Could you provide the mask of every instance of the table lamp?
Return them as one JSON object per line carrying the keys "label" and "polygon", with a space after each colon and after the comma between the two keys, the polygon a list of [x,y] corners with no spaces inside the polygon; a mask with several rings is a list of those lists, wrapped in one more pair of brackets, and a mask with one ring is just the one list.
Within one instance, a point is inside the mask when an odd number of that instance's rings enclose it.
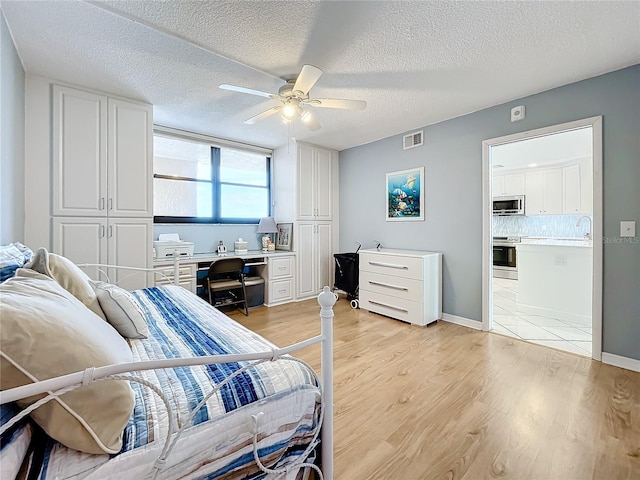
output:
{"label": "table lamp", "polygon": [[257,232],[263,234],[261,241],[262,241],[262,251],[266,252],[268,248],[268,244],[271,240],[270,233],[277,233],[277,227],[275,221],[273,217],[262,217],[258,225]]}

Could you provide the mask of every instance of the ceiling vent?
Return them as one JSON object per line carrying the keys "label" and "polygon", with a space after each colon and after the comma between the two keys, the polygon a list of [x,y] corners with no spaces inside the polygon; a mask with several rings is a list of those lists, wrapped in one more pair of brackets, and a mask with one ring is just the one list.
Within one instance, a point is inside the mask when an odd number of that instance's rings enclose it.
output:
{"label": "ceiling vent", "polygon": [[403,150],[405,150],[416,147],[424,145],[423,133],[423,129],[404,136],[403,139]]}

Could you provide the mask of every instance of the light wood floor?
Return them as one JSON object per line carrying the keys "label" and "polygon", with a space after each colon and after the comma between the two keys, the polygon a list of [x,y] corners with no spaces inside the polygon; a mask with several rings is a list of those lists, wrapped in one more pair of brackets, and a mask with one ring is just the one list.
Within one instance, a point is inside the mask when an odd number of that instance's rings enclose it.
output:
{"label": "light wood floor", "polygon": [[[421,328],[360,310],[352,310],[342,298],[335,306],[335,480],[502,479],[527,480],[640,479],[640,373],[609,366],[583,357],[491,333],[477,331],[440,321],[434,326]],[[315,299],[276,307],[252,309],[248,318],[239,312],[230,314],[233,318],[282,347],[319,332],[319,308]],[[297,355],[319,368],[319,347],[314,346]]]}

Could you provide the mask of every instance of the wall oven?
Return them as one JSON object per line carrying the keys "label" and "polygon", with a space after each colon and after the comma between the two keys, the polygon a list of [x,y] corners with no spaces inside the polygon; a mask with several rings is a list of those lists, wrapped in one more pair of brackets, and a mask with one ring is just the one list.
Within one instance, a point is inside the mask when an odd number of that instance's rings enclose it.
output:
{"label": "wall oven", "polygon": [[525,199],[524,195],[515,195],[513,196],[509,196],[493,197],[493,215],[500,215],[504,216],[509,215],[525,215]]}
{"label": "wall oven", "polygon": [[518,279],[517,268],[517,262],[516,247],[517,243],[520,243],[520,237],[493,237],[493,276],[497,278]]}

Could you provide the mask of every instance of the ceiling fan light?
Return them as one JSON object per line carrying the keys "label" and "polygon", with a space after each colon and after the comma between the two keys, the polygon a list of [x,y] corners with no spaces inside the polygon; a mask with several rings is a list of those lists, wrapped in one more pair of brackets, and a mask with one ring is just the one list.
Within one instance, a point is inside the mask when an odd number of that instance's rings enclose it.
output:
{"label": "ceiling fan light", "polygon": [[302,121],[306,123],[307,122],[311,119],[311,114],[308,110],[301,108],[299,110],[299,114]]}
{"label": "ceiling fan light", "polygon": [[283,111],[283,114],[281,115],[281,119],[284,124],[286,125],[290,124],[292,120],[285,115]]}
{"label": "ceiling fan light", "polygon": [[288,104],[285,104],[282,111],[284,116],[289,119],[290,119],[294,116],[296,111],[296,107],[290,103],[286,103]]}

